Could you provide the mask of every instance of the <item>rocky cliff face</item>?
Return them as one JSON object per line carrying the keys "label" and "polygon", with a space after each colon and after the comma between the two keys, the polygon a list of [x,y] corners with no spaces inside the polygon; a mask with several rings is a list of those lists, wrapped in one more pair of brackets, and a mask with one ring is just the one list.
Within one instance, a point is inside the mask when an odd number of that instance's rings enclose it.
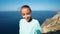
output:
{"label": "rocky cliff face", "polygon": [[51,18],[47,19],[46,19],[44,23],[43,23],[41,27],[42,27],[43,33],[45,33],[53,31],[60,30],[60,12],[56,12],[58,13]]}

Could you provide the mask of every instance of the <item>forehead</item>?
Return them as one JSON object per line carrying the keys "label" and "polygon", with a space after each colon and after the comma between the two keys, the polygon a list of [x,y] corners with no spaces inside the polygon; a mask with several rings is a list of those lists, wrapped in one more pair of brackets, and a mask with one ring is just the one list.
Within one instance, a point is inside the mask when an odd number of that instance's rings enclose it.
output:
{"label": "forehead", "polygon": [[29,8],[24,7],[24,8],[21,9],[22,12],[30,12]]}

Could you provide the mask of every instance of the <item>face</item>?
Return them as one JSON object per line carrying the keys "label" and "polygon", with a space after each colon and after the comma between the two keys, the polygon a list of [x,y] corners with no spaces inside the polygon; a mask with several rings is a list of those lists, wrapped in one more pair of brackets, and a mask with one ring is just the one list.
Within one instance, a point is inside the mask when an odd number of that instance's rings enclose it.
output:
{"label": "face", "polygon": [[30,13],[31,13],[29,9],[30,8],[23,8],[21,9],[22,17],[28,21],[30,18]]}

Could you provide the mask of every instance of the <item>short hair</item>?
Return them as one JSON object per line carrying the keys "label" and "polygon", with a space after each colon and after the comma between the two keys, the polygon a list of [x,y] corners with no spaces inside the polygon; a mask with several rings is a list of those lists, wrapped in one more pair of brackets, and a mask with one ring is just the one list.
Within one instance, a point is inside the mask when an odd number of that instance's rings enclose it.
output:
{"label": "short hair", "polygon": [[29,8],[29,9],[31,13],[31,9],[28,5],[24,5],[20,8],[22,9],[23,8]]}

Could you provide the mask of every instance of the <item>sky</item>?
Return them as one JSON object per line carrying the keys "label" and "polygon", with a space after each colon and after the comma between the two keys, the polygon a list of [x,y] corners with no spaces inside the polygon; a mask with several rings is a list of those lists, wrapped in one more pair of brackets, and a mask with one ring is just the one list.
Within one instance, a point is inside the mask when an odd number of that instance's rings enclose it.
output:
{"label": "sky", "polygon": [[19,11],[21,6],[25,5],[29,5],[32,11],[33,10],[54,10],[52,11],[60,10],[60,0],[0,0],[0,11]]}

